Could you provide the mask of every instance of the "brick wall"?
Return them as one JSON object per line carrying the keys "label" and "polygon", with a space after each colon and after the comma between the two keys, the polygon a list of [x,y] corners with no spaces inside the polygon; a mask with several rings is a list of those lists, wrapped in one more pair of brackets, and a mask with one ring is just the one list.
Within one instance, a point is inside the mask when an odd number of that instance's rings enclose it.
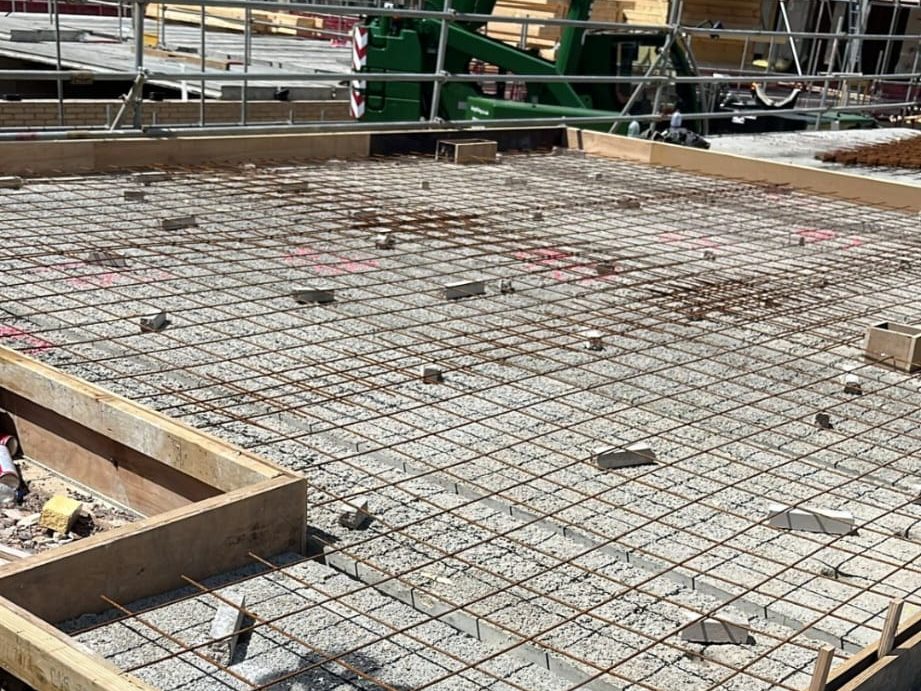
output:
{"label": "brick wall", "polygon": [[[247,104],[247,122],[287,122],[289,118],[296,122],[324,120],[345,120],[349,118],[347,101],[254,101]],[[56,100],[29,100],[20,102],[10,102],[0,101],[0,128],[58,126],[58,104]],[[119,100],[70,100],[64,102],[65,126],[105,126],[116,114],[121,104]],[[145,102],[142,109],[144,124],[156,123],[162,125],[197,124],[199,120],[200,106],[198,101],[165,101],[161,102]],[[240,103],[236,101],[206,101],[206,124],[234,124],[240,121]],[[129,112],[124,122],[130,125],[133,117]]]}

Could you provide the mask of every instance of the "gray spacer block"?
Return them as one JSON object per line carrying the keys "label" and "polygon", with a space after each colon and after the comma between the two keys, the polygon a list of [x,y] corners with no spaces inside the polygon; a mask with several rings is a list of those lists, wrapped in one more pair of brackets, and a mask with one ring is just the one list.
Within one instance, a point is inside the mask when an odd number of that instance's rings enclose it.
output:
{"label": "gray spacer block", "polygon": [[422,368],[422,381],[426,384],[437,384],[442,382],[444,378],[442,369],[432,365],[424,365]]}
{"label": "gray spacer block", "polygon": [[279,185],[279,190],[288,193],[301,193],[309,191],[309,182],[304,180],[300,180],[296,181],[292,181],[284,182]]}
{"label": "gray spacer block", "polygon": [[123,199],[126,201],[144,201],[146,197],[146,194],[144,190],[136,189],[129,189],[123,191]]}
{"label": "gray spacer block", "polygon": [[485,294],[485,281],[462,281],[448,284],[444,286],[444,294],[445,298],[451,300]]}
{"label": "gray spacer block", "polygon": [[21,177],[15,176],[5,176],[0,178],[0,189],[20,189],[23,185],[23,181]]}
{"label": "gray spacer block", "polygon": [[102,250],[102,251],[97,250],[90,252],[87,256],[86,263],[93,264],[110,268],[127,268],[128,262],[126,258],[114,252]]}
{"label": "gray spacer block", "polygon": [[395,247],[396,243],[395,236],[389,232],[384,232],[375,236],[375,247],[379,249],[391,249]]}
{"label": "gray spacer block", "polygon": [[184,216],[161,220],[161,229],[164,231],[174,231],[198,226],[196,218],[193,214],[192,215]]}
{"label": "gray spacer block", "polygon": [[140,172],[132,175],[132,179],[139,183],[146,185],[156,182],[160,182],[169,181],[171,178],[170,174],[162,171],[149,171],[145,172]]}
{"label": "gray spacer block", "polygon": [[786,505],[771,503],[768,508],[769,516],[769,525],[776,528],[820,533],[844,535],[853,532],[855,525],[854,515],[849,512],[805,507],[794,508]]}
{"label": "gray spacer block", "polygon": [[747,627],[715,619],[708,618],[694,622],[681,631],[681,638],[687,641],[704,644],[732,644],[739,645],[747,643],[749,638],[749,631]]}
{"label": "gray spacer block", "polygon": [[166,328],[169,323],[166,312],[161,312],[152,317],[140,319],[140,327],[142,333],[155,332],[159,332]]}
{"label": "gray spacer block", "polygon": [[310,303],[329,303],[334,301],[335,297],[334,290],[329,288],[306,288],[293,291],[291,294],[295,301],[301,304]]}
{"label": "gray spacer block", "polygon": [[228,665],[232,663],[239,635],[238,631],[241,627],[244,619],[245,595],[221,595],[235,604],[221,602],[215,613],[210,632],[210,637],[212,641],[209,645],[209,649],[213,656],[224,665]]}
{"label": "gray spacer block", "polygon": [[655,454],[649,445],[644,443],[637,443],[624,448],[618,447],[597,448],[594,453],[594,460],[601,469],[610,469],[652,464],[657,460]]}

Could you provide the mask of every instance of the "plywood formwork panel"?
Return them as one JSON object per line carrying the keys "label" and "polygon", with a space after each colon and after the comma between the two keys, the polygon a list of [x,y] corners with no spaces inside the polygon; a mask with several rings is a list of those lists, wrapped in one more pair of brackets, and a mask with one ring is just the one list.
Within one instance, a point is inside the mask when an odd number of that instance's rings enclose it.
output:
{"label": "plywood formwork panel", "polygon": [[0,597],[6,597],[46,621],[55,622],[109,608],[102,596],[124,603],[185,585],[180,577],[201,578],[250,563],[249,553],[272,554],[303,551],[306,516],[306,481],[297,478],[279,477],[81,540],[66,546],[0,567]]}
{"label": "plywood formwork panel", "polygon": [[65,689],[69,691],[154,691],[153,687],[121,671],[100,657],[82,648],[74,647],[72,639],[11,601],[0,597],[0,668],[17,671],[17,677],[38,691]]}
{"label": "plywood formwork panel", "polygon": [[0,381],[6,391],[104,436],[112,441],[157,461],[218,490],[225,491],[240,488],[266,478],[282,474],[281,470],[237,448],[175,422],[164,416],[7,348],[0,348]]}

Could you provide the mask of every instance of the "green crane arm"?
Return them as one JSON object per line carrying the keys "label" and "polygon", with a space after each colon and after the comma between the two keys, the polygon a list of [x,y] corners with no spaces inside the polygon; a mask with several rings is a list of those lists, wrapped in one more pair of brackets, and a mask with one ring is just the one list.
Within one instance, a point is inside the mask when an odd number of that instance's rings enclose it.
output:
{"label": "green crane arm", "polygon": [[[553,64],[499,41],[456,25],[449,25],[448,48],[452,53],[464,55],[465,60],[476,58],[513,73],[541,75],[551,75],[558,74]],[[542,85],[555,101],[557,106],[584,107],[584,103],[569,83],[551,83]],[[433,22],[436,26],[440,31],[440,23]]]}
{"label": "green crane arm", "polygon": [[[560,74],[577,74],[581,56],[583,35],[585,31],[582,27],[566,26],[562,29],[556,57],[556,71]],[[589,19],[591,10],[592,0],[571,0],[566,19],[584,21]]]}

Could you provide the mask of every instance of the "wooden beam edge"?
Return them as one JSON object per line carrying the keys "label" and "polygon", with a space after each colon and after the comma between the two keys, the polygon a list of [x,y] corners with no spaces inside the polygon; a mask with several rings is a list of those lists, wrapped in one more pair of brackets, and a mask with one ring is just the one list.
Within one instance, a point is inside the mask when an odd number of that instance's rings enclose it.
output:
{"label": "wooden beam edge", "polygon": [[757,184],[782,184],[811,195],[830,197],[850,202],[886,209],[921,211],[921,187],[849,173],[748,157],[734,154],[704,150],[592,131],[569,128],[567,135],[568,147],[584,150],[588,154],[628,160],[726,179],[740,180]]}
{"label": "wooden beam edge", "polygon": [[921,609],[906,621],[896,634],[893,650],[881,660],[877,660],[878,641],[871,643],[849,657],[843,662],[832,669],[828,677],[827,688],[835,691],[849,688],[858,680],[865,680],[874,673],[880,665],[885,666],[898,657],[898,650],[921,645]]}
{"label": "wooden beam edge", "polygon": [[[289,471],[262,458],[206,433],[7,347],[0,346],[0,386],[91,429],[95,430],[128,447],[173,467],[223,491],[229,491],[266,477],[291,476]],[[206,469],[198,454],[204,454],[213,460],[212,467]]]}
{"label": "wooden beam edge", "polygon": [[52,626],[5,598],[0,597],[0,667],[17,677],[39,691],[57,691],[64,688],[70,691],[157,691],[153,687],[118,669],[111,663]]}
{"label": "wooden beam edge", "polygon": [[[180,522],[188,518],[240,500],[249,496],[287,485],[302,484],[306,495],[307,482],[305,478],[290,476],[277,476],[254,484],[153,516],[129,523],[47,551],[37,553],[27,557],[0,565],[0,581],[9,576],[22,573],[58,560],[64,559],[77,553],[99,550],[99,557],[101,561],[107,558],[106,549],[112,544],[124,538],[147,532],[153,532],[168,524]],[[306,535],[301,540],[301,551],[304,551]],[[61,586],[66,589],[66,583]]]}

